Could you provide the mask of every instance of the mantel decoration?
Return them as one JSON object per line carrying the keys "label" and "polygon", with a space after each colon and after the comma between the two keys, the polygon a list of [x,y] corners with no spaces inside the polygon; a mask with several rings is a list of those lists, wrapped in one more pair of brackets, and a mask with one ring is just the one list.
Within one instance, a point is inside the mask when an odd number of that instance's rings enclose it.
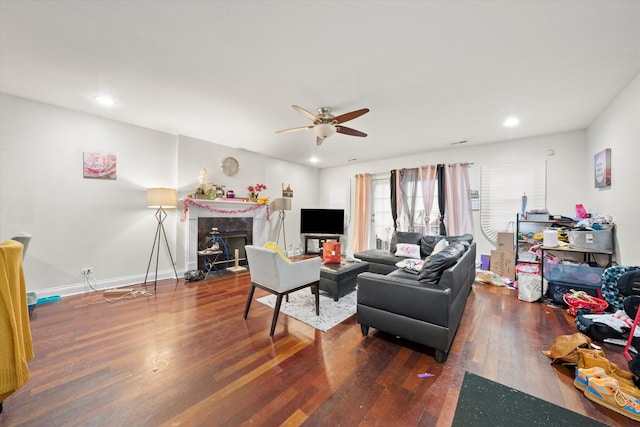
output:
{"label": "mantel decoration", "polygon": [[214,207],[208,204],[201,202],[189,197],[186,197],[183,202],[183,215],[181,219],[182,222],[185,222],[188,215],[189,205],[197,206],[196,207],[208,210],[215,213],[224,214],[235,214],[244,213],[256,210],[262,207],[266,207],[266,218],[268,222],[270,219],[270,212],[268,202],[268,198],[266,198],[267,202],[266,203],[252,204],[246,208],[238,209],[225,209]]}
{"label": "mantel decoration", "polygon": [[259,183],[257,184],[248,186],[247,189],[249,192],[249,198],[253,200],[251,201],[258,199],[261,191],[267,190],[267,186],[264,184]]}
{"label": "mantel decoration", "polygon": [[197,199],[209,199],[215,198],[216,188],[212,182],[207,176],[207,168],[202,168],[200,172],[199,179],[199,185],[196,190],[194,197]]}

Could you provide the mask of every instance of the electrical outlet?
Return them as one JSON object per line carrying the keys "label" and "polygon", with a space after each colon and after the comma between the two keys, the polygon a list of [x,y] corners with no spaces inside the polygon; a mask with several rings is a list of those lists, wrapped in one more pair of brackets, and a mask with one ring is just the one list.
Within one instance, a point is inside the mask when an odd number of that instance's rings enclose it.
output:
{"label": "electrical outlet", "polygon": [[81,274],[85,275],[92,274],[93,272],[93,267],[85,267],[81,269]]}

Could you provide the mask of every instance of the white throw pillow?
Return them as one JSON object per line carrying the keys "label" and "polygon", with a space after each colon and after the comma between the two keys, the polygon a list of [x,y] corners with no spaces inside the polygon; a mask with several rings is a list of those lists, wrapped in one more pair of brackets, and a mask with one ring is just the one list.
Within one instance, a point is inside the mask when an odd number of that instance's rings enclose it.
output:
{"label": "white throw pillow", "polygon": [[432,255],[434,255],[441,251],[448,246],[449,246],[449,242],[445,239],[441,239],[435,246],[431,254]]}
{"label": "white throw pillow", "polygon": [[420,259],[420,246],[415,244],[398,243],[396,253],[395,251],[395,256],[410,258]]}
{"label": "white throw pillow", "polygon": [[418,259],[407,259],[395,263],[396,267],[401,268],[408,272],[417,274],[421,271],[424,264],[424,260]]}

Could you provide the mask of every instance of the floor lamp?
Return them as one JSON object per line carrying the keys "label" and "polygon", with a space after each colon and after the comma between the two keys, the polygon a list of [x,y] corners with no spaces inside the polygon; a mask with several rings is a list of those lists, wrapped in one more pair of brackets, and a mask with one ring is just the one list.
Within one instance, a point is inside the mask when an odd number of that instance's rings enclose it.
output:
{"label": "floor lamp", "polygon": [[285,211],[291,210],[291,198],[274,198],[274,204],[273,209],[279,212],[280,220],[276,242],[278,244],[281,231],[283,235],[284,249],[285,253],[287,249],[286,243],[285,224],[284,225],[285,215],[286,217]]}
{"label": "floor lamp", "polygon": [[164,209],[172,209],[176,208],[176,190],[167,188],[151,188],[147,190],[147,203],[148,207],[157,209],[155,216],[157,220],[157,226],[154,239],[144,283],[146,285],[150,267],[154,252],[156,252],[156,264],[154,282],[154,291],[156,290],[157,282],[159,255],[162,236],[164,239],[166,246],[177,281],[178,276],[168,242],[163,223],[167,215]]}

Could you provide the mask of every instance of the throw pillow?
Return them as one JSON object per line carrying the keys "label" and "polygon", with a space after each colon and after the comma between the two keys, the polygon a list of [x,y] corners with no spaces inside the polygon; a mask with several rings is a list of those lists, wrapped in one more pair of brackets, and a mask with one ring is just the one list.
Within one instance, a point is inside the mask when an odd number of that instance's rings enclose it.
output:
{"label": "throw pillow", "polygon": [[396,253],[395,251],[395,256],[410,258],[420,259],[420,246],[416,244],[398,243]]}
{"label": "throw pillow", "polygon": [[434,255],[438,253],[444,249],[448,246],[449,246],[449,242],[445,239],[442,239],[436,244],[432,252],[431,251],[431,255]]}
{"label": "throw pillow", "polygon": [[407,259],[395,263],[396,267],[401,268],[410,273],[419,274],[425,262],[424,260]]}
{"label": "throw pillow", "polygon": [[275,242],[271,241],[267,242],[263,245],[263,248],[267,249],[272,250],[278,253],[278,254],[285,262],[290,263],[292,262],[281,250],[279,246]]}
{"label": "throw pillow", "polygon": [[446,269],[456,264],[456,263],[465,250],[465,246],[459,243],[452,243],[440,252],[429,257],[428,261],[426,261],[419,275],[418,280],[424,284],[429,285],[437,285],[439,282],[442,275]]}
{"label": "throw pillow", "polygon": [[397,250],[397,244],[401,243],[416,244],[420,244],[420,240],[422,236],[420,233],[412,232],[408,232],[394,231],[391,241],[390,250],[391,253],[395,253]]}

